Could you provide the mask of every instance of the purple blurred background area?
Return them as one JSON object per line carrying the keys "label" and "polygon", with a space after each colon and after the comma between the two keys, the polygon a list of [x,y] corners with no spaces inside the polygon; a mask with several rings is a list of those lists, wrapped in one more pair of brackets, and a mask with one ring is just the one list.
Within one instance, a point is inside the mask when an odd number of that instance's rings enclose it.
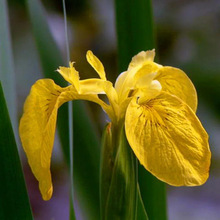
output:
{"label": "purple blurred background area", "polygon": [[[193,0],[167,0],[163,1],[153,0],[153,5],[156,42],[156,55],[160,64],[178,67],[184,70],[192,80],[197,89],[199,98],[198,115],[210,137],[210,146],[212,153],[212,162],[209,180],[203,186],[195,187],[175,187],[167,186],[168,215],[170,220],[220,220],[220,214],[220,100],[220,24],[220,0],[205,1]],[[87,50],[91,49],[102,61],[106,70],[108,79],[114,81],[119,73],[117,73],[116,52],[117,46],[115,29],[114,6],[112,0],[85,0],[71,1],[66,1],[70,44],[71,60],[76,62],[76,66],[82,79],[93,76],[95,74],[86,62],[85,55]],[[16,76],[16,87],[18,103],[18,119],[21,115],[24,101],[29,92],[31,85],[38,79],[43,77],[39,59],[30,23],[25,6],[25,1],[9,0],[9,6],[10,20],[13,44]],[[20,153],[23,163],[24,170],[35,220],[62,219],[68,219],[69,213],[69,181],[68,170],[63,158],[58,137],[56,137],[52,161],[52,169],[54,188],[53,198],[47,202],[42,200],[39,192],[37,183],[32,174],[23,151],[20,146]],[[50,28],[63,56],[66,57],[65,50],[65,35],[63,22],[62,1],[48,1],[43,0]],[[101,111],[98,107],[88,103],[88,107],[99,126],[100,134],[105,122],[105,117],[100,117]]]}

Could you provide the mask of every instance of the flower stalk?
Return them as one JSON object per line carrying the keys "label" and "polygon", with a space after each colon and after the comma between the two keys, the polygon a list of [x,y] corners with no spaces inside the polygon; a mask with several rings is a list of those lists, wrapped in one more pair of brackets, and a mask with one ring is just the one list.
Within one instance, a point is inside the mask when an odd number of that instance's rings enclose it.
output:
{"label": "flower stalk", "polygon": [[126,137],[124,131],[124,127],[116,127],[110,122],[106,127],[103,134],[102,151],[101,169],[100,182],[100,192],[101,214],[101,219],[105,220],[116,219],[136,219],[137,194],[137,163],[136,159],[127,142]]}

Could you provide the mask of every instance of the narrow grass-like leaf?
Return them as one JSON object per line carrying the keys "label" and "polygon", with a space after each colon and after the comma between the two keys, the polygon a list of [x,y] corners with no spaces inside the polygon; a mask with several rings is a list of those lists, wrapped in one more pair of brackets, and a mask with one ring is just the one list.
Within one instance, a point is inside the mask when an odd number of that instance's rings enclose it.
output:
{"label": "narrow grass-like leaf", "polygon": [[12,123],[15,131],[17,126],[16,109],[17,111],[16,104],[15,80],[14,67],[11,41],[10,32],[10,28],[8,16],[8,11],[7,4],[6,0],[0,0],[0,80],[2,81],[2,85],[5,95],[7,104],[9,108],[9,112]]}
{"label": "narrow grass-like leaf", "polygon": [[119,219],[123,220],[132,219],[136,219],[137,193],[137,162],[135,157],[130,147],[127,142],[124,131],[124,128],[121,129],[109,124],[104,132],[103,137],[102,153],[101,172],[100,181],[101,179],[101,210],[102,214],[101,219],[106,220]]}
{"label": "narrow grass-like leaf", "polygon": [[[153,24],[151,2],[151,0],[138,0],[134,1],[120,0],[115,0],[116,18],[116,24],[118,44],[118,57],[119,71],[121,72],[126,70],[129,63],[132,57],[139,52],[145,50],[153,49],[155,47],[154,43]],[[154,177],[149,173],[141,166],[139,166],[138,179],[140,187],[140,190],[145,208],[150,220],[166,220],[166,201],[165,184],[161,182]]]}
{"label": "narrow grass-like leaf", "polygon": [[[98,177],[100,155],[99,150],[99,142],[95,130],[91,124],[91,122],[88,118],[85,107],[81,102],[77,101],[73,105],[74,131],[74,170],[75,188],[77,192],[77,198],[80,204],[79,205],[87,219],[99,219],[99,200]],[[33,29],[33,31],[40,58],[45,76],[53,79],[58,85],[65,86],[67,85],[55,71],[58,67],[64,64],[61,54],[56,45],[49,29],[45,13],[43,6],[39,0],[27,0],[27,5]],[[68,113],[68,109],[66,103],[59,109],[58,120],[58,128],[63,149],[64,154],[68,164],[70,164],[69,157]]]}
{"label": "narrow grass-like leaf", "polygon": [[[70,169],[70,216],[69,220],[73,220],[75,219],[74,204],[74,181],[73,164],[74,164],[73,157],[74,159],[73,150],[74,146],[73,141],[73,117],[72,102],[69,102],[68,105],[68,116],[69,134],[69,145],[70,163],[69,167]],[[68,64],[70,60],[69,43],[68,37],[67,20],[66,9],[65,0],[62,1],[63,5],[64,20],[65,38],[66,48],[67,62],[66,62],[68,66]]]}
{"label": "narrow grass-like leaf", "polygon": [[137,218],[135,219],[140,220],[148,220],[148,216],[146,212],[142,198],[140,191],[139,184],[137,187],[138,194],[137,207]]}
{"label": "narrow grass-like leaf", "polygon": [[30,206],[21,165],[14,136],[8,112],[1,84],[0,82],[0,145],[0,198],[0,219],[5,219],[16,220],[20,219],[25,220],[32,220],[32,214]]}

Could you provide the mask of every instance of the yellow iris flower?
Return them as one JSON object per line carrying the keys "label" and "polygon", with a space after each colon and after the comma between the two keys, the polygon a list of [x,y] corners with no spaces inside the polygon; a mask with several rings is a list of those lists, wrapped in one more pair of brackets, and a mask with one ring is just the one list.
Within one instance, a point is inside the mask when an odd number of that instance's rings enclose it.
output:
{"label": "yellow iris flower", "polygon": [[[23,147],[26,153],[32,171],[39,182],[39,186],[43,199],[47,200],[51,198],[53,189],[52,185],[50,167],[55,131],[58,108],[67,101],[79,99],[88,100],[99,104],[108,115],[115,127],[125,125],[126,135],[129,143],[140,163],[150,172],[159,179],[171,185],[178,186],[193,186],[202,184],[208,179],[211,153],[209,149],[208,136],[206,132],[195,114],[197,106],[197,96],[196,91],[192,83],[185,73],[179,69],[160,65],[154,62],[155,51],[151,51],[141,52],[134,57],[129,65],[128,70],[120,74],[116,81],[115,86],[107,80],[104,68],[99,59],[90,51],[87,52],[87,60],[96,71],[100,78],[96,78],[84,80],[80,80],[79,75],[71,62],[69,67],[59,67],[58,72],[72,85],[62,88],[57,85],[50,79],[43,79],[39,80],[32,86],[31,91],[24,105],[24,113],[21,119],[20,124],[19,131]],[[99,98],[97,94],[106,94],[109,103],[106,103]]]}

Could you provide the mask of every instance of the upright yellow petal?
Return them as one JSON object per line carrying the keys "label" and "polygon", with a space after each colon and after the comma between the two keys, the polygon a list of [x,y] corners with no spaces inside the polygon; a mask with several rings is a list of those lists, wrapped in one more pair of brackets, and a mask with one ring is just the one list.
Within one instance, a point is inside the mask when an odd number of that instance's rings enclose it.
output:
{"label": "upright yellow petal", "polygon": [[144,74],[142,75],[137,77],[137,73],[134,78],[135,83],[134,88],[146,88],[151,84],[157,73],[155,72],[151,73]]}
{"label": "upright yellow petal", "polygon": [[146,60],[140,60],[137,66],[133,66],[132,68],[129,68],[127,72],[123,73],[119,79],[117,81],[117,91],[119,95],[119,99],[121,103],[125,99],[126,99],[130,93],[130,91],[140,87],[142,88],[146,87],[147,88],[155,77],[156,77],[158,69],[162,67],[152,61]]}
{"label": "upright yellow petal", "polygon": [[132,58],[132,60],[129,65],[128,70],[133,69],[131,68],[137,67],[142,65],[146,62],[149,61],[153,62],[154,61],[155,53],[155,49],[152,50],[144,51],[142,51],[140,52]]}
{"label": "upright yellow petal", "polygon": [[119,93],[122,87],[127,76],[129,72],[127,71],[125,71],[120,74],[119,75],[116,80],[115,84],[115,88],[118,93]]}
{"label": "upright yellow petal", "polygon": [[73,66],[74,63],[71,62],[69,63],[70,67],[59,67],[59,69],[57,71],[62,75],[64,79],[75,87],[78,92],[80,90],[79,85],[79,74]]}
{"label": "upright yellow petal", "polygon": [[158,70],[158,74],[155,79],[157,79],[161,84],[164,92],[165,91],[175,95],[181,99],[192,108],[193,111],[196,112],[197,106],[197,94],[195,88],[193,84],[186,74],[181,70],[180,69],[167,66],[163,67]]}
{"label": "upright yellow petal", "polygon": [[142,105],[137,104],[135,96],[128,107],[125,120],[126,135],[129,143],[140,162],[145,168],[159,179],[171,185],[178,186],[190,186],[201,185],[207,180],[209,173],[210,159],[211,155],[208,142],[208,136],[192,109],[178,98],[168,93],[163,92],[155,98]]}
{"label": "upright yellow petal", "polygon": [[104,68],[101,62],[92,52],[92,51],[89,50],[86,55],[87,60],[89,63],[95,70],[99,75],[101,79],[106,80],[106,76]]}

